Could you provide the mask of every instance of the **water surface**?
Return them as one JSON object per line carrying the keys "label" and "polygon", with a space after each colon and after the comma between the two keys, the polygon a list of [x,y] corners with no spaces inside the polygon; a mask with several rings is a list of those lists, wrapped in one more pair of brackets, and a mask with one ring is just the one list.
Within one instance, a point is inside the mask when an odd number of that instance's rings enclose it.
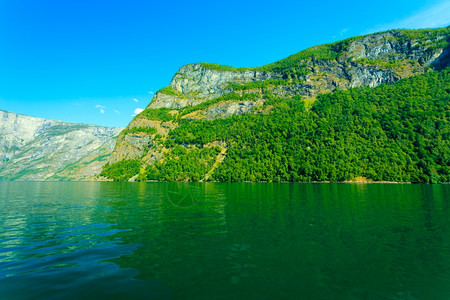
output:
{"label": "water surface", "polygon": [[269,299],[450,299],[450,185],[355,184],[169,183],[98,183],[0,182],[0,299]]}

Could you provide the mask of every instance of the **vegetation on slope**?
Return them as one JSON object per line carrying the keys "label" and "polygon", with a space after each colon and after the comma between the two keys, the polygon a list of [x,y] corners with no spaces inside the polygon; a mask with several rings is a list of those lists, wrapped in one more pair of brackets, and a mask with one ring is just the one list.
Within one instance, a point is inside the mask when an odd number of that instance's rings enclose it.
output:
{"label": "vegetation on slope", "polygon": [[140,175],[140,180],[201,180],[221,149],[204,147],[213,141],[221,141],[229,147],[224,161],[214,170],[210,180],[225,181],[343,181],[361,176],[376,181],[425,182],[435,183],[450,182],[450,73],[447,69],[440,72],[435,71],[398,82],[393,85],[383,85],[373,89],[361,88],[321,95],[310,110],[306,111],[303,101],[271,98],[267,96],[266,102],[273,106],[270,114],[248,114],[210,121],[200,120],[195,121],[179,120],[179,127],[170,132],[164,146],[172,151],[164,160],[146,168]]}
{"label": "vegetation on slope", "polygon": [[131,134],[135,134],[144,133],[151,135],[156,133],[157,131],[155,128],[151,127],[131,127],[133,128],[128,128],[124,129],[121,133],[121,135]]}
{"label": "vegetation on slope", "polygon": [[303,50],[286,58],[276,62],[259,67],[243,67],[239,68],[223,65],[212,63],[201,63],[202,66],[208,69],[219,71],[244,71],[248,70],[257,71],[266,71],[285,72],[291,69],[303,69],[305,65],[301,62],[306,59],[313,58],[319,60],[330,60],[337,59],[342,52],[347,49],[349,43],[361,37],[354,37],[345,40],[333,43],[316,46]]}
{"label": "vegetation on slope", "polygon": [[170,85],[159,90],[158,92],[164,94],[176,97],[182,98],[186,98],[186,96],[182,93],[176,90],[172,87]]}
{"label": "vegetation on slope", "polygon": [[303,83],[303,81],[302,80],[294,79],[271,79],[273,78],[262,81],[254,81],[248,82],[244,84],[230,82],[226,88],[231,89],[234,91],[260,90],[264,90],[268,88],[276,87],[281,86],[285,86],[291,84],[299,83]]}
{"label": "vegetation on slope", "polygon": [[[312,47],[301,51],[286,58],[276,62],[259,67],[243,67],[239,68],[223,65],[211,63],[201,63],[202,66],[208,69],[220,71],[243,71],[247,70],[273,72],[277,72],[282,73],[291,78],[297,78],[302,75],[306,75],[307,73],[304,62],[307,58],[322,61],[335,60],[342,56],[349,46],[351,42],[358,40],[365,36],[353,37],[341,41]],[[407,30],[395,30],[398,34],[398,39],[401,44],[414,40],[418,43],[414,46],[415,48],[428,46],[430,50],[447,47],[450,42],[449,31],[450,33],[450,26],[445,28],[435,29]],[[447,38],[436,40],[440,36],[447,36]],[[387,63],[383,61],[379,61],[383,64]]]}
{"label": "vegetation on slope", "polygon": [[157,109],[147,109],[142,112],[141,111],[141,115],[145,116],[147,119],[163,121],[163,122],[167,122],[172,120],[173,118],[172,113],[171,115],[170,111],[175,109],[165,108],[159,108]]}
{"label": "vegetation on slope", "polygon": [[109,163],[104,166],[102,171],[100,175],[114,180],[115,181],[125,181],[129,179],[135,175],[139,173],[140,167],[140,160],[123,160],[111,165]]}
{"label": "vegetation on slope", "polygon": [[151,180],[174,181],[199,181],[203,179],[214,163],[217,156],[221,151],[219,147],[192,147],[188,149],[179,145],[173,144],[173,150],[167,155],[163,161],[159,161],[152,165],[147,166],[144,172],[140,174],[139,180]]}

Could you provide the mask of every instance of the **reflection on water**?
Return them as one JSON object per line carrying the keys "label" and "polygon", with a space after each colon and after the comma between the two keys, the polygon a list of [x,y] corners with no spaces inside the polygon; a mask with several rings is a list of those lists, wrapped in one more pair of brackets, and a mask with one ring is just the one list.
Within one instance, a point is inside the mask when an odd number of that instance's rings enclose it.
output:
{"label": "reflection on water", "polygon": [[63,183],[3,182],[0,188],[0,299],[288,299],[450,299],[450,185],[327,184],[125,183]]}

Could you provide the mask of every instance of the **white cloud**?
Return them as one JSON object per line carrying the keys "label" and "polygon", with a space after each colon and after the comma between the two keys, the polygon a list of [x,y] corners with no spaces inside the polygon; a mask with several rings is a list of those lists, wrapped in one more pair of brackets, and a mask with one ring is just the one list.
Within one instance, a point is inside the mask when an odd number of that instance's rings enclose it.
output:
{"label": "white cloud", "polygon": [[340,30],[339,34],[342,35],[343,35],[349,31],[349,28],[342,28],[344,29]]}
{"label": "white cloud", "polygon": [[135,98],[132,99],[132,100],[137,103],[138,101],[139,103],[139,100]]}
{"label": "white cloud", "polygon": [[120,115],[120,112],[118,110],[114,110],[114,112],[118,115]]}
{"label": "white cloud", "polygon": [[102,114],[106,113],[105,112],[105,106],[97,104],[95,107],[96,108],[100,110],[98,111]]}
{"label": "white cloud", "polygon": [[155,93],[152,91],[147,92],[151,95]]}
{"label": "white cloud", "polygon": [[370,33],[392,29],[411,29],[428,28],[445,27],[450,24],[450,1],[447,0],[441,3],[423,10],[419,12],[404,19],[394,22],[387,24],[382,24],[377,26],[366,32],[366,33]]}
{"label": "white cloud", "polygon": [[135,116],[143,111],[145,109],[140,108],[136,108],[134,111],[134,115],[132,116]]}

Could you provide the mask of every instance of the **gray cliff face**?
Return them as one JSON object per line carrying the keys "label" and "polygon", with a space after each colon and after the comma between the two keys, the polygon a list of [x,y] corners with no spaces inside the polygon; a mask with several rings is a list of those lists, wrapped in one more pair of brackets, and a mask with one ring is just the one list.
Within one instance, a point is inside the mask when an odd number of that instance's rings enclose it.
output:
{"label": "gray cliff face", "polygon": [[214,98],[218,97],[229,91],[225,88],[230,82],[243,84],[254,81],[263,81],[272,78],[281,78],[282,74],[277,74],[270,72],[246,70],[241,72],[227,71],[219,71],[208,69],[200,64],[189,64],[180,68],[173,78],[169,86],[180,93],[181,96],[177,96],[169,95],[159,92],[155,95],[149,107],[152,108],[162,108],[162,107],[179,109],[188,106],[193,106]]}
{"label": "gray cliff face", "polygon": [[348,54],[356,59],[366,58],[371,59],[377,59],[381,57],[387,56],[393,52],[398,53],[403,53],[412,46],[407,43],[402,45],[392,38],[398,34],[390,32],[373,35],[369,35],[351,43],[349,47]]}
{"label": "gray cliff face", "polygon": [[75,124],[26,116],[18,114],[0,111],[0,180],[87,180],[98,175],[115,145],[115,139],[122,128],[111,128],[80,124]]}
{"label": "gray cliff face", "polygon": [[348,74],[350,78],[349,86],[344,86],[347,87],[352,88],[366,86],[371,87],[375,87],[381,84],[386,83],[393,83],[400,79],[395,73],[389,70],[382,70],[376,67],[369,67],[362,68],[358,66],[349,70]]}
{"label": "gray cliff face", "polygon": [[263,103],[262,99],[257,101],[246,101],[234,102],[236,101],[221,102],[210,106],[203,111],[198,111],[187,115],[182,118],[192,120],[198,119],[202,119],[211,120],[221,118],[225,118],[229,117],[233,115],[242,115],[253,110],[253,109],[262,107]]}
{"label": "gray cliff face", "polygon": [[204,98],[209,99],[217,97],[224,93],[223,87],[227,85],[228,82],[245,83],[253,81],[263,81],[274,77],[274,74],[262,71],[245,70],[240,72],[228,71],[218,71],[207,69],[200,64],[192,64],[183,66],[171,81],[170,86],[186,95],[193,94],[198,98]]}
{"label": "gray cliff face", "polygon": [[[437,65],[446,60],[448,55],[443,49],[433,49],[427,46],[420,45],[412,40],[402,41],[400,31],[391,31],[363,37],[350,43],[347,51],[337,60],[320,60],[312,59],[305,62],[311,72],[304,77],[305,85],[297,85],[290,95],[299,94],[307,97],[314,97],[321,93],[332,92],[337,88],[346,89],[365,86],[370,87],[375,87],[381,84],[391,84],[401,79],[425,73],[428,66]],[[437,41],[428,41],[432,44]]]}
{"label": "gray cliff face", "polygon": [[[393,55],[393,60],[409,59],[418,61],[422,64],[430,65],[442,52],[442,50],[437,50],[434,54],[431,50],[430,52],[428,47],[424,46],[413,40],[402,40],[401,37],[402,36],[401,32],[395,31],[390,31],[366,36],[351,43],[348,50],[348,56],[353,56],[356,60],[361,58],[374,59],[387,58]],[[437,37],[435,41],[428,40],[429,43],[434,43],[446,37]]]}
{"label": "gray cliff face", "polygon": [[[401,41],[399,32],[395,31],[382,33],[367,36],[351,43],[347,53],[344,58],[338,61],[346,73],[349,82],[346,88],[351,88],[365,86],[374,87],[384,83],[393,83],[401,79],[415,75],[424,73],[426,67],[438,62],[443,56],[443,49],[430,50],[428,47],[422,46],[413,41]],[[368,65],[360,60],[365,60],[379,61],[382,60],[393,64],[397,63],[397,66],[389,68],[377,65]],[[350,66],[346,66],[345,61],[351,61]]]}
{"label": "gray cliff face", "polygon": [[245,113],[253,110],[257,105],[262,106],[262,101],[257,102],[249,101],[241,101],[243,102],[220,103],[216,105],[208,107],[205,112],[205,118],[209,120],[220,118],[226,118],[233,115],[241,115]]}

